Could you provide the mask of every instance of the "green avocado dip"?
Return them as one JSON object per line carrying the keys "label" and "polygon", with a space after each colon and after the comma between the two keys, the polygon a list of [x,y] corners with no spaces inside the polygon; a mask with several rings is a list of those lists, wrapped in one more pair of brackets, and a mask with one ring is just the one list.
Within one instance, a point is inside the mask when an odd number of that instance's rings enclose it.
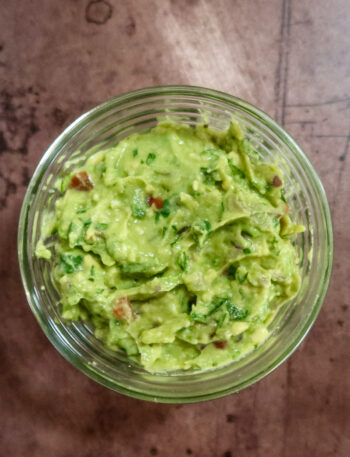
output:
{"label": "green avocado dip", "polygon": [[61,195],[56,202],[54,214],[48,215],[41,231],[54,236],[50,246],[45,237],[37,244],[36,255],[52,262],[52,276],[60,294],[63,318],[72,321],[82,320],[92,323],[97,337],[114,350],[125,352],[129,359],[150,372],[193,369],[205,370],[237,360],[255,348],[269,336],[268,327],[281,305],[297,293],[300,283],[299,259],[294,241],[297,233],[305,229],[291,220],[284,195],[282,170],[276,165],[264,162],[234,121],[225,132],[214,131],[205,125],[196,128],[164,121],[146,133],[131,135],[112,148],[100,150],[89,157],[82,168],[76,169],[57,183]]}

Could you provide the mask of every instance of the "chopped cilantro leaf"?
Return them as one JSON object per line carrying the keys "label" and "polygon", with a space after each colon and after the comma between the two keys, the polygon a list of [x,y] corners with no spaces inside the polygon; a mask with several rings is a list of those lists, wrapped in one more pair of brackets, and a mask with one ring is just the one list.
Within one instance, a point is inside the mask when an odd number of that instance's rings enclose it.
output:
{"label": "chopped cilantro leaf", "polygon": [[215,313],[221,306],[225,304],[230,303],[228,299],[229,298],[224,297],[214,296],[211,303],[211,308],[207,315],[208,316],[209,316]]}
{"label": "chopped cilantro leaf", "polygon": [[94,225],[96,230],[101,231],[102,231],[108,228],[108,224],[104,223],[95,223]]}
{"label": "chopped cilantro leaf", "polygon": [[205,228],[209,233],[211,229],[211,224],[208,220],[204,220],[204,224]]}
{"label": "chopped cilantro leaf", "polygon": [[196,321],[203,323],[205,323],[207,319],[207,316],[201,315],[193,311],[190,314],[190,319]]}
{"label": "chopped cilantro leaf", "polygon": [[235,279],[235,278],[237,267],[235,267],[235,266],[231,264],[228,268],[227,271],[227,277],[230,279]]}
{"label": "chopped cilantro leaf", "polygon": [[248,272],[247,272],[244,274],[243,275],[239,273],[239,269],[236,273],[236,278],[241,285],[246,279],[248,275]]}
{"label": "chopped cilantro leaf", "polygon": [[162,216],[166,218],[170,215],[171,211],[171,208],[170,203],[168,199],[164,199],[166,200],[163,200],[163,206],[161,210],[159,210],[159,212]]}
{"label": "chopped cilantro leaf", "polygon": [[70,274],[75,272],[79,267],[83,261],[83,256],[81,255],[74,255],[66,253],[62,253],[60,257],[60,264],[62,269],[66,274]]}
{"label": "chopped cilantro leaf", "polygon": [[86,230],[91,224],[91,220],[88,220],[83,223],[83,226]]}
{"label": "chopped cilantro leaf", "polygon": [[226,305],[227,306],[227,310],[229,314],[231,320],[241,320],[247,317],[248,313],[248,310],[241,308],[238,307],[231,302]]}
{"label": "chopped cilantro leaf", "polygon": [[177,263],[181,270],[186,271],[187,269],[188,260],[188,256],[187,256],[186,252],[182,251],[179,255],[177,259]]}
{"label": "chopped cilantro leaf", "polygon": [[230,166],[231,171],[234,177],[235,176],[239,176],[241,178],[245,178],[245,173],[241,169],[234,165],[231,158],[229,158],[228,161],[229,166]]}
{"label": "chopped cilantro leaf", "polygon": [[273,219],[272,219],[274,227],[278,227],[280,223],[279,219],[277,217],[273,217]]}
{"label": "chopped cilantro leaf", "polygon": [[154,153],[149,153],[147,157],[146,162],[147,165],[151,165],[151,163],[155,160],[156,156]]}
{"label": "chopped cilantro leaf", "polygon": [[287,202],[287,201],[285,197],[285,193],[283,187],[281,190],[281,196],[282,202],[283,200],[286,204]]}

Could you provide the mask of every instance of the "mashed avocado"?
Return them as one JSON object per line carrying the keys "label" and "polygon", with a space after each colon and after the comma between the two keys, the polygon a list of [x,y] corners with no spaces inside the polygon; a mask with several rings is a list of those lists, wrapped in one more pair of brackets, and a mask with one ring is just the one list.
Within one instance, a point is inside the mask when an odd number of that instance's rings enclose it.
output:
{"label": "mashed avocado", "polygon": [[60,293],[63,319],[88,321],[94,324],[96,336],[113,349],[125,351],[130,359],[152,372],[192,368],[202,370],[229,363],[257,347],[268,335],[267,327],[282,303],[296,295],[300,282],[299,259],[292,239],[304,228],[291,222],[283,190],[283,175],[277,165],[263,162],[235,122],[224,132],[213,131],[206,126],[192,127],[170,123],[161,123],[147,133],[131,135],[112,148],[94,153],[81,168],[64,177],[58,185],[63,195],[56,201],[55,212],[44,222],[56,239],[50,251],[44,239],[37,244],[37,257],[52,259],[54,280]]}

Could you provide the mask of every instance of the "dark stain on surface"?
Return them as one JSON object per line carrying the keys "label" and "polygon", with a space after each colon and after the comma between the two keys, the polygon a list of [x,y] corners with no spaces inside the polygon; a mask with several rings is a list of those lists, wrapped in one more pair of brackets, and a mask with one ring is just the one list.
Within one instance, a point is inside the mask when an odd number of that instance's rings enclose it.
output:
{"label": "dark stain on surface", "polygon": [[3,51],[4,46],[2,45],[0,45],[0,52]]}
{"label": "dark stain on surface", "polygon": [[223,455],[223,457],[233,457],[231,451],[227,450],[229,451],[226,451]]}
{"label": "dark stain on surface", "polygon": [[344,325],[344,321],[339,319],[338,321],[337,319],[337,324],[340,328],[341,327]]}
{"label": "dark stain on surface", "polygon": [[187,448],[186,450],[186,454],[191,455],[192,455],[193,452],[191,448]]}
{"label": "dark stain on surface", "polygon": [[[3,138],[6,132],[6,151],[26,155],[28,152],[29,139],[40,129],[36,123],[36,106],[32,106],[38,98],[37,92],[31,88],[17,90],[10,92],[4,89],[0,93],[0,110],[5,125],[3,133]],[[3,142],[0,151],[4,152],[5,143]]]}
{"label": "dark stain on surface", "polygon": [[136,23],[133,17],[130,16],[126,25],[126,32],[128,36],[133,36],[135,34],[136,30]]}
{"label": "dark stain on surface", "polygon": [[11,179],[0,172],[0,210],[1,210],[7,207],[7,203],[8,199],[9,196],[16,193],[17,189],[17,187],[16,183],[11,180]]}
{"label": "dark stain on surface", "polygon": [[29,171],[27,167],[23,167],[22,172],[22,185],[26,187],[27,186],[28,186],[30,180],[30,176]]}
{"label": "dark stain on surface", "polygon": [[6,140],[2,131],[0,131],[0,155],[4,152],[8,150],[8,146]]}
{"label": "dark stain on surface", "polygon": [[344,304],[340,307],[342,307],[342,309],[344,312],[347,311],[348,307],[348,305],[346,304]]}
{"label": "dark stain on surface", "polygon": [[154,447],[153,446],[150,450],[150,454],[153,455],[158,455],[158,449]]}
{"label": "dark stain on surface", "polygon": [[88,3],[86,8],[85,15],[86,21],[89,23],[93,23],[99,25],[104,25],[111,18],[113,10],[112,6],[107,1],[103,0],[93,0]]}
{"label": "dark stain on surface", "polygon": [[39,131],[39,127],[36,125],[32,119],[30,119],[30,120],[27,131],[25,133],[22,145],[18,148],[18,152],[24,155],[28,155],[28,147],[30,138],[38,131]]}
{"label": "dark stain on surface", "polygon": [[57,107],[53,109],[52,114],[53,119],[56,125],[60,127],[64,124],[68,116],[67,113],[66,113],[59,108],[58,109]]}
{"label": "dark stain on surface", "polygon": [[227,414],[226,417],[226,422],[231,423],[235,422],[237,420],[237,416],[232,414]]}

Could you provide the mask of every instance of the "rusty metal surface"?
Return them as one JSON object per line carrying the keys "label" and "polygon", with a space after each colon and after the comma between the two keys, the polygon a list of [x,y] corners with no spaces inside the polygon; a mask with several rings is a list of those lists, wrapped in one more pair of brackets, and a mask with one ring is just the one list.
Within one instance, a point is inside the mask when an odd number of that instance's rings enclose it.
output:
{"label": "rusty metal surface", "polygon": [[[0,456],[89,457],[131,456],[268,457],[349,457],[350,451],[350,312],[349,306],[350,246],[348,201],[350,197],[350,6],[348,0],[310,0],[306,2],[294,0],[101,0],[0,0],[0,225]],[[16,246],[16,229],[21,202],[29,179],[41,155],[62,129],[81,113],[114,95],[140,87],[173,83],[201,85],[229,92],[255,104],[277,119],[298,141],[310,157],[325,186],[331,207],[335,232],[335,261],[330,288],[322,312],[307,339],[289,360],[261,382],[236,395],[202,404],[181,406],[150,404],[120,396],[94,383],[68,364],[47,341],[26,304],[19,277]]]}

